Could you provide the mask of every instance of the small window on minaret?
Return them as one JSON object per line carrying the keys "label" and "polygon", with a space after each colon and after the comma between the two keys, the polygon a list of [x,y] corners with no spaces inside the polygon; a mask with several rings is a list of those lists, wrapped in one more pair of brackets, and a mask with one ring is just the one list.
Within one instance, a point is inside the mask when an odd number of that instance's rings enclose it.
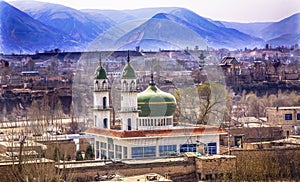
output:
{"label": "small window on minaret", "polygon": [[95,85],[97,90],[99,90],[99,85],[98,81],[95,81]]}
{"label": "small window on minaret", "polygon": [[105,79],[102,83],[102,89],[106,89],[107,87],[107,85]]}
{"label": "small window on minaret", "polygon": [[123,83],[123,90],[127,90],[128,88],[128,84],[125,80]]}
{"label": "small window on minaret", "polygon": [[103,109],[106,109],[107,105],[107,98],[105,97],[103,97]]}
{"label": "small window on minaret", "polygon": [[103,121],[103,126],[104,128],[108,128],[107,118],[106,117]]}
{"label": "small window on minaret", "polygon": [[128,126],[128,130],[131,130],[131,118],[128,118],[128,124],[127,122]]}
{"label": "small window on minaret", "polygon": [[135,86],[135,82],[133,80],[130,85],[130,90],[134,90]]}

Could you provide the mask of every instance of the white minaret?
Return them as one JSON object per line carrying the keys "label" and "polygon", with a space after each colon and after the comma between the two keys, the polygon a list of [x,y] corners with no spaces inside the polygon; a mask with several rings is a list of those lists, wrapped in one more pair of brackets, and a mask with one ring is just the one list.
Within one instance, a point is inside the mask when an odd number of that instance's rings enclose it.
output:
{"label": "white minaret", "polygon": [[120,114],[122,126],[121,127],[122,130],[138,130],[138,126],[137,124],[138,120],[137,97],[136,77],[135,72],[130,63],[130,61],[129,50],[128,53],[127,63],[123,69],[122,73],[121,74],[121,107]]}
{"label": "white minaret", "polygon": [[105,128],[110,129],[111,124],[110,120],[110,116],[111,110],[110,104],[108,81],[105,69],[102,66],[101,61],[100,59],[100,64],[97,68],[95,72],[94,81],[94,90],[93,94],[94,100],[93,106],[94,120],[94,127],[99,128]]}

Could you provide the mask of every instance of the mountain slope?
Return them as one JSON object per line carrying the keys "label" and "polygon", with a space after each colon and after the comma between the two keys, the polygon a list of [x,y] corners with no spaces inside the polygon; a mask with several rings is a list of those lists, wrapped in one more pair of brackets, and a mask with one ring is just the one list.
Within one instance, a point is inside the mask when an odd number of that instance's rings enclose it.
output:
{"label": "mountain slope", "polygon": [[140,26],[129,32],[116,41],[116,45],[114,45],[120,49],[136,48],[134,47],[139,46],[144,50],[172,49],[183,49],[187,47],[195,48],[193,47],[198,46],[201,48],[205,48],[206,46],[205,41],[195,32],[175,22],[173,22],[163,17],[167,14],[160,13],[156,15],[152,18]]}
{"label": "mountain slope", "polygon": [[47,26],[36,20],[31,17],[25,13],[17,9],[4,1],[0,1],[0,14],[1,12],[0,21],[1,34],[2,40],[0,52],[6,53],[10,53],[15,52],[15,53],[26,52],[31,52],[47,50],[58,48],[63,49],[67,49],[71,47],[75,49],[78,45],[72,38],[63,34],[57,30]]}
{"label": "mountain slope", "polygon": [[289,46],[293,45],[298,44],[300,43],[300,33],[298,34],[285,34],[278,37],[270,40],[266,42],[269,44],[273,47],[282,46]]}
{"label": "mountain slope", "polygon": [[295,14],[278,22],[273,23],[262,30],[262,34],[265,40],[268,40],[277,38],[286,34],[293,34],[295,35],[300,33],[300,13],[296,13],[298,14]]}
{"label": "mountain slope", "polygon": [[196,32],[203,38],[207,41],[210,46],[217,47],[238,48],[251,46],[249,47],[259,46],[263,44],[263,40],[231,28],[227,28],[223,26],[219,26],[191,11],[183,8],[179,8],[169,13],[177,17],[182,20],[180,22],[176,21],[181,24],[185,26],[190,28]]}
{"label": "mountain slope", "polygon": [[249,23],[243,23],[231,22],[227,22],[221,21],[223,22],[218,22],[220,23],[226,27],[228,28],[232,28],[249,35],[256,37],[263,38],[262,35],[262,30],[271,24],[273,23],[269,22],[265,22]]}
{"label": "mountain slope", "polygon": [[25,12],[35,19],[50,26],[60,30],[71,37],[77,41],[81,43],[85,43],[94,40],[98,35],[102,33],[111,26],[112,26],[113,22],[107,18],[103,19],[103,21],[99,22],[94,22],[90,19],[83,13],[81,11],[77,10],[71,8],[56,4],[40,2],[36,1],[14,1],[13,5]]}

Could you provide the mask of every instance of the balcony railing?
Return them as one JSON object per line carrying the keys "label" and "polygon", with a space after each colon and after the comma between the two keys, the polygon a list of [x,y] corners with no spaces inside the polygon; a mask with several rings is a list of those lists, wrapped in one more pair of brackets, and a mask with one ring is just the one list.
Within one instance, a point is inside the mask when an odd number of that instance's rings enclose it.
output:
{"label": "balcony railing", "polygon": [[104,110],[111,109],[111,106],[107,106],[97,105],[96,106],[92,106],[93,110]]}
{"label": "balcony railing", "polygon": [[138,111],[137,107],[121,107],[121,112],[125,112]]}

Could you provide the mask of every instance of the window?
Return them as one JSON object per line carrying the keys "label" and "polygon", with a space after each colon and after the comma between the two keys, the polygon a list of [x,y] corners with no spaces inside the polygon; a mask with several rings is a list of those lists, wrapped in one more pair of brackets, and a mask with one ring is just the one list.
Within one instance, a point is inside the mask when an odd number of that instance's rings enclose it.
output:
{"label": "window", "polygon": [[132,158],[139,158],[154,157],[156,156],[156,146],[149,146],[147,147],[133,147],[131,148],[132,152],[131,150],[132,154]]}
{"label": "window", "polygon": [[128,158],[128,154],[127,147],[123,147],[123,158],[126,158],[124,159]]}
{"label": "window", "polygon": [[186,152],[196,152],[196,144],[183,144],[181,145],[180,146],[180,151],[181,153]]}
{"label": "window", "polygon": [[107,151],[105,150],[100,150],[101,152],[101,159],[107,159]]}
{"label": "window", "polygon": [[292,114],[285,114],[285,120],[292,120]]}
{"label": "window", "polygon": [[116,145],[115,144],[116,154],[116,158],[121,159],[122,159],[122,146]]}
{"label": "window", "polygon": [[132,147],[132,158],[142,158],[143,156],[143,147]]}
{"label": "window", "polygon": [[103,109],[106,109],[107,105],[107,98],[105,97],[103,97]]}
{"label": "window", "polygon": [[167,156],[171,155],[171,154],[176,152],[177,151],[176,146],[177,145],[161,145],[163,146],[159,146],[159,156]]}
{"label": "window", "polygon": [[128,118],[128,130],[131,130],[131,118]]}
{"label": "window", "polygon": [[107,85],[105,79],[102,83],[102,89],[106,89],[107,87]]}
{"label": "window", "polygon": [[210,154],[217,154],[217,146],[215,142],[213,143],[209,143],[204,145],[205,153]]}
{"label": "window", "polygon": [[110,152],[109,150],[108,155],[109,160],[110,159],[114,159],[114,152]]}
{"label": "window", "polygon": [[155,157],[156,155],[156,146],[151,146],[147,147],[144,147],[144,157]]}
{"label": "window", "polygon": [[107,118],[106,117],[103,121],[103,126],[104,128],[108,128],[107,122]]}
{"label": "window", "polygon": [[114,145],[110,143],[108,145],[108,150],[112,150],[113,152],[114,148]]}
{"label": "window", "polygon": [[300,113],[297,113],[297,120],[300,120]]}
{"label": "window", "polygon": [[98,141],[96,141],[96,159],[99,158],[100,158],[100,142]]}
{"label": "window", "polygon": [[107,144],[103,142],[101,142],[100,145],[101,159],[107,159],[107,148],[106,150]]}
{"label": "window", "polygon": [[108,143],[108,157],[109,159],[113,159],[114,157],[114,144],[112,143]]}

